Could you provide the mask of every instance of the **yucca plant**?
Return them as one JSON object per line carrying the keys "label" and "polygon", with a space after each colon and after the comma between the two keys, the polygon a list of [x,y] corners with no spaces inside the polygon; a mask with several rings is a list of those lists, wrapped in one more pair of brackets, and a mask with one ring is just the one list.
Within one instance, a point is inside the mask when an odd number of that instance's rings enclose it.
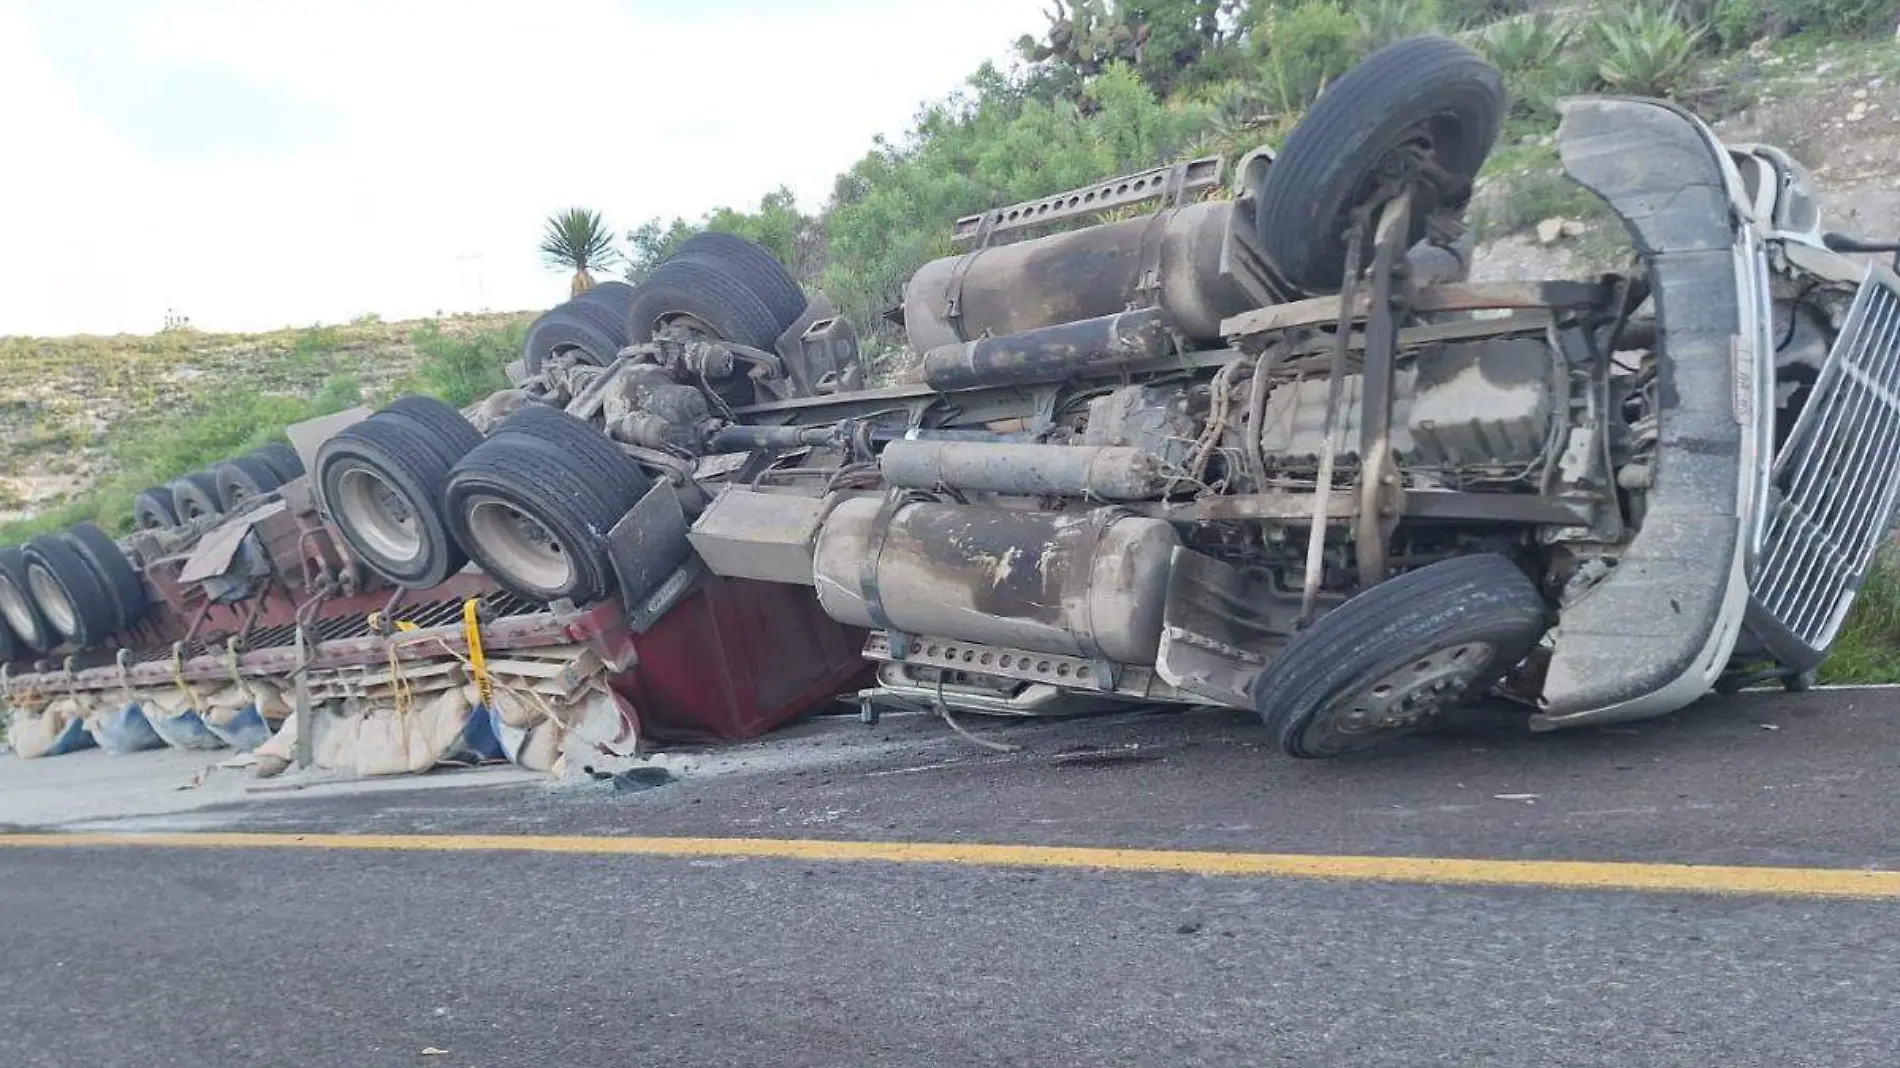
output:
{"label": "yucca plant", "polygon": [[551,269],[573,271],[570,289],[570,296],[578,296],[594,285],[593,273],[610,267],[620,260],[620,254],[614,245],[613,231],[607,225],[599,212],[581,208],[572,208],[547,218],[540,251],[544,261]]}
{"label": "yucca plant", "polygon": [[1476,42],[1480,51],[1499,69],[1506,72],[1517,72],[1541,69],[1556,65],[1563,60],[1573,35],[1573,27],[1561,24],[1546,11],[1531,15],[1509,19],[1493,24],[1477,35]]}
{"label": "yucca plant", "polygon": [[1591,25],[1591,43],[1599,78],[1607,86],[1622,93],[1665,97],[1678,88],[1691,71],[1697,45],[1706,32],[1706,26],[1689,26],[1677,5],[1662,6],[1632,2],[1600,13]]}
{"label": "yucca plant", "polygon": [[1547,118],[1555,114],[1557,102],[1563,97],[1589,88],[1596,77],[1594,63],[1586,66],[1573,55],[1578,33],[1575,24],[1568,24],[1542,12],[1498,22],[1474,36],[1475,47],[1503,72],[1513,114],[1522,118]]}

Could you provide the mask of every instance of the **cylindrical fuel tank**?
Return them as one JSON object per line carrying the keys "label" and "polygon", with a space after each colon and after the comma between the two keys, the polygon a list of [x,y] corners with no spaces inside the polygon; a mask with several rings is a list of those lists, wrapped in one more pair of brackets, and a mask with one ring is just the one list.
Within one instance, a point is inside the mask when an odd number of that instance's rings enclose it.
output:
{"label": "cylindrical fuel tank", "polygon": [[[907,339],[918,353],[988,335],[1001,336],[1045,326],[1111,315],[1126,309],[1138,294],[1146,247],[1156,247],[1161,307],[1188,338],[1205,342],[1218,340],[1221,320],[1254,306],[1241,289],[1220,277],[1219,257],[1233,208],[1228,200],[1196,203],[1135,220],[1104,224],[936,260],[919,269],[906,287],[904,306]],[[948,315],[953,290],[959,316]]]}
{"label": "cylindrical fuel tank", "polygon": [[[1050,513],[928,503],[903,504],[880,525],[885,499],[865,497],[845,501],[832,511],[817,537],[813,566],[819,603],[834,620],[860,627],[890,626],[905,632],[1056,654],[1150,666],[1157,655],[1171,556],[1179,538],[1166,521],[1105,511]],[[869,587],[873,582],[888,623],[874,618]]]}
{"label": "cylindrical fuel tank", "polygon": [[1135,501],[1162,497],[1171,480],[1161,457],[1136,447],[954,441],[896,441],[887,446],[880,457],[880,471],[887,485],[925,489],[938,487],[1026,495],[1091,496],[1102,500]]}

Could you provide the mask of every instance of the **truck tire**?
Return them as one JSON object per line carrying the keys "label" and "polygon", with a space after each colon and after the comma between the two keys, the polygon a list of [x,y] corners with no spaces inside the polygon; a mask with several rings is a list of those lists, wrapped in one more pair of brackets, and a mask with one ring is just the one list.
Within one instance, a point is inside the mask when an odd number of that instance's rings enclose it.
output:
{"label": "truck tire", "polygon": [[19,655],[20,648],[6,619],[4,613],[0,613],[0,665],[8,664]]}
{"label": "truck tire", "polygon": [[80,650],[103,643],[115,630],[115,609],[111,598],[100,578],[72,546],[56,535],[36,537],[23,548],[23,559],[29,590],[42,618],[59,634]]}
{"label": "truck tire", "polygon": [[280,442],[273,442],[255,449],[253,454],[270,466],[279,478],[280,485],[289,483],[305,473],[303,464],[296,450],[288,444]]}
{"label": "truck tire", "polygon": [[214,466],[210,472],[216,484],[218,500],[223,511],[230,512],[243,501],[273,492],[282,484],[275,469],[262,458],[253,453],[222,462]]}
{"label": "truck tire", "polygon": [[568,350],[576,351],[588,362],[603,366],[610,362],[623,345],[616,335],[563,305],[545,313],[532,324],[524,340],[523,360],[530,375],[538,374],[544,362],[559,351]]}
{"label": "truck tire", "polygon": [[149,488],[137,494],[133,502],[134,525],[140,530],[165,529],[178,526],[179,520],[170,485]]}
{"label": "truck tire", "polygon": [[1301,758],[1327,758],[1366,748],[1436,725],[1444,709],[1479,699],[1530,651],[1549,625],[1549,610],[1533,584],[1515,564],[1500,555],[1480,554],[1439,561],[1375,585],[1333,610],[1291,641],[1256,682],[1255,705],[1287,754]]}
{"label": "truck tire", "polygon": [[581,294],[575,300],[605,310],[616,318],[616,322],[624,322],[625,313],[634,291],[632,286],[622,281],[610,280],[598,283]]}
{"label": "truck tire", "polygon": [[376,417],[405,419],[424,433],[430,442],[451,466],[464,455],[482,442],[482,436],[458,409],[436,398],[423,395],[408,395],[396,399],[379,411]]}
{"label": "truck tire", "polygon": [[584,296],[570,300],[556,307],[567,314],[592,325],[603,333],[613,344],[613,350],[605,354],[602,364],[609,362],[627,342],[625,312],[632,296],[629,292],[629,300],[610,303],[603,301],[590,301]]}
{"label": "truck tire", "polygon": [[85,560],[102,584],[114,609],[113,633],[120,633],[141,622],[149,609],[149,600],[142,576],[131,560],[115,541],[97,526],[89,522],[82,522],[70,528],[62,535]]}
{"label": "truck tire", "polygon": [[661,326],[684,320],[695,329],[719,340],[729,341],[770,352],[789,321],[782,322],[760,297],[716,260],[699,255],[677,255],[660,264],[636,289],[628,311],[628,336],[633,343],[650,340]]}
{"label": "truck tire", "polygon": [[210,473],[201,471],[182,476],[173,482],[171,486],[175,513],[182,524],[206,516],[220,516],[222,512],[217,483]]}
{"label": "truck tire", "polygon": [[[1437,165],[1465,180],[1477,175],[1499,132],[1508,106],[1500,73],[1476,53],[1449,38],[1426,36],[1400,40],[1371,54],[1323,93],[1299,121],[1261,181],[1256,198],[1256,232],[1261,243],[1284,277],[1311,292],[1330,293],[1339,289],[1346,264],[1346,238],[1352,211],[1374,192],[1381,163],[1389,153],[1414,140],[1428,144]],[[1424,237],[1426,212],[1415,212],[1408,247]]]}
{"label": "truck tire", "polygon": [[607,489],[629,508],[651,488],[651,479],[598,428],[560,409],[547,405],[530,403],[512,414],[495,427],[493,436],[524,435],[546,442],[564,457],[564,463],[582,474],[592,484]]}
{"label": "truck tire", "polygon": [[549,442],[529,434],[494,435],[457,465],[447,490],[446,511],[455,535],[492,579],[518,595],[542,605],[563,598],[580,605],[601,600],[616,587],[606,548],[606,533],[631,507],[622,494],[589,478],[564,462],[567,458]]}
{"label": "truck tire", "polygon": [[442,502],[451,466],[420,431],[400,420],[372,418],[345,428],[325,442],[315,459],[316,486],[325,509],[354,555],[368,567],[393,582],[414,590],[438,585],[465,565],[466,558],[443,519]]}
{"label": "truck tire", "polygon": [[17,546],[0,549],[0,617],[10,629],[18,646],[29,652],[44,653],[55,645],[53,632],[32,597],[23,550]]}
{"label": "truck tire", "polygon": [[765,247],[735,234],[713,231],[704,231],[685,239],[675,254],[681,256],[697,256],[717,262],[725,271],[759,298],[779,321],[781,333],[803,314],[809,302],[795,278],[781,261]]}

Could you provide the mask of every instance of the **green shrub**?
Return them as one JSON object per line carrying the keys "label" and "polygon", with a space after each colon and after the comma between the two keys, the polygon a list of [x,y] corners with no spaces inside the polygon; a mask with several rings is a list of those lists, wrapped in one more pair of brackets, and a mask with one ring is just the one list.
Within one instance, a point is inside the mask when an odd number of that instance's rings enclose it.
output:
{"label": "green shrub", "polygon": [[1590,24],[1590,44],[1598,76],[1606,86],[1620,93],[1666,97],[1693,73],[1697,45],[1706,32],[1705,26],[1690,27],[1679,7],[1632,2],[1597,13]]}
{"label": "green shrub", "polygon": [[1355,44],[1361,53],[1369,53],[1395,41],[1412,36],[1439,31],[1441,25],[1437,0],[1362,0],[1349,6],[1359,29]]}
{"label": "green shrub", "polygon": [[1833,683],[1900,683],[1900,554],[1890,547],[1881,553],[1866,580],[1834,646],[1819,672],[1822,681]]}
{"label": "green shrub", "polygon": [[1358,43],[1363,33],[1356,18],[1326,0],[1306,0],[1295,7],[1273,11],[1256,28],[1256,39],[1265,52],[1265,75],[1274,103],[1286,113],[1301,111],[1317,97],[1324,87],[1359,60]]}
{"label": "green shrub", "polygon": [[520,355],[526,328],[518,323],[499,330],[485,331],[465,339],[443,334],[436,322],[430,320],[412,334],[411,342],[423,356],[416,378],[423,390],[457,407],[463,407],[506,387],[505,366]]}
{"label": "green shrub", "polygon": [[1900,0],[1760,0],[1767,28],[1776,34],[1809,33],[1831,37],[1866,37],[1894,34],[1896,21],[1900,21]]}
{"label": "green shrub", "polygon": [[1595,76],[1594,66],[1576,59],[1574,45],[1579,31],[1542,12],[1530,16],[1512,19],[1489,26],[1474,39],[1475,47],[1503,72],[1514,118],[1544,121],[1555,117],[1558,99],[1590,88]]}

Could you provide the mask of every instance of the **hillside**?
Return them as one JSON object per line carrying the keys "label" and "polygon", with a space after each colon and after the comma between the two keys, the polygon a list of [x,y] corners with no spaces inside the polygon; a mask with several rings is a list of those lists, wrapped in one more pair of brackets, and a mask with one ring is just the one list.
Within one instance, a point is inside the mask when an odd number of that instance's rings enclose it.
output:
{"label": "hillside", "polygon": [[40,338],[0,337],[0,542],[85,517],[116,526],[128,515],[130,494],[181,472],[235,453],[276,433],[285,423],[411,389],[470,397],[500,386],[502,366],[518,351],[521,332],[536,312],[452,316],[438,320],[386,323],[372,319],[261,334],[212,334],[184,328],[147,336]]}

